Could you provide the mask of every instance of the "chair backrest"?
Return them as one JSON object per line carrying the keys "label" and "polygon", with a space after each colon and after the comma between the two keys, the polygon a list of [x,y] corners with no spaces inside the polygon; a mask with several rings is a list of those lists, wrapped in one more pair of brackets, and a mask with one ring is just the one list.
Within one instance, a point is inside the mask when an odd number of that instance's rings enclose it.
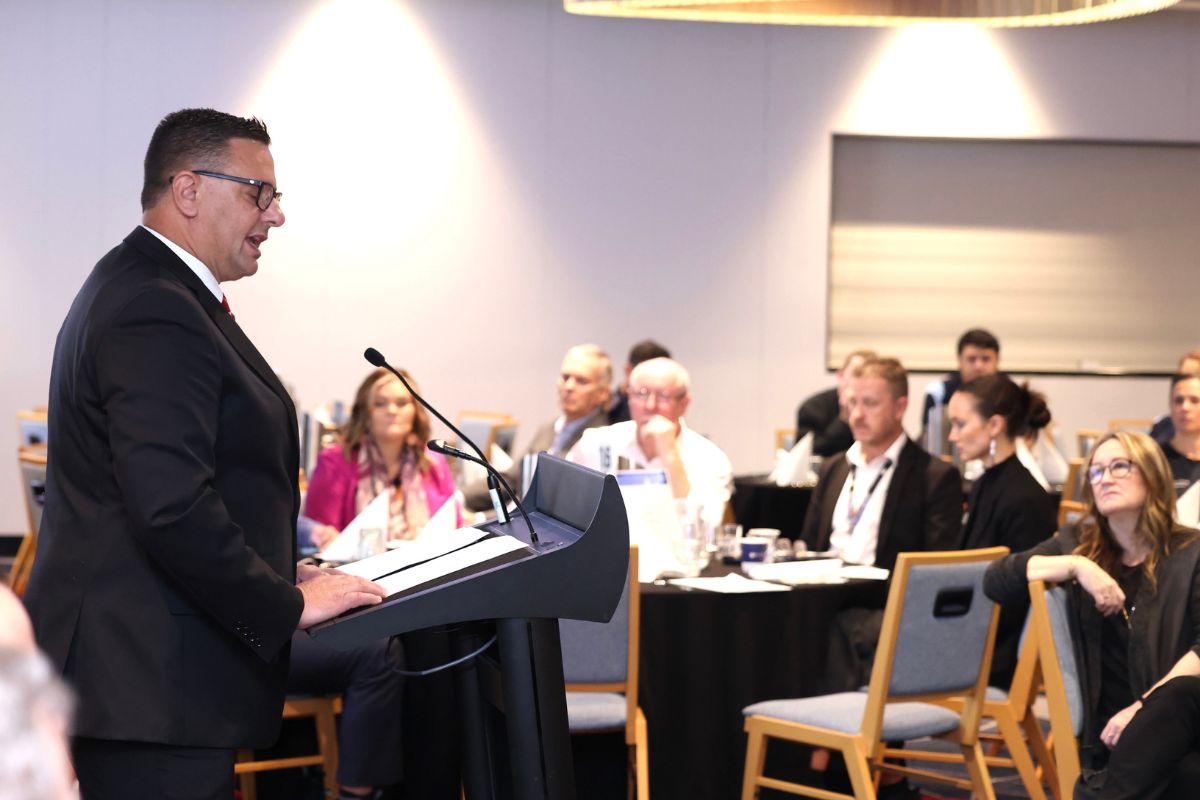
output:
{"label": "chair backrest", "polygon": [[1108,421],[1108,430],[1135,430],[1143,432],[1147,432],[1154,424],[1154,418],[1115,418]]}
{"label": "chair backrest", "polygon": [[1080,458],[1086,459],[1095,443],[1106,432],[1098,429],[1079,429],[1076,435],[1079,454]]}
{"label": "chair backrest", "polygon": [[629,551],[629,570],[620,601],[609,622],[600,623],[560,619],[560,637],[564,666],[564,676],[568,691],[593,691],[624,692],[627,703],[627,727],[632,727],[637,706],[640,623],[640,589],[638,581],[638,547],[631,544]]}
{"label": "chair backrest", "polygon": [[45,448],[28,447],[18,450],[18,459],[21,477],[22,489],[26,507],[29,532],[35,534],[39,528],[45,499],[45,485],[47,461]]}
{"label": "chair backrest", "polygon": [[498,432],[505,428],[511,427],[515,439],[516,420],[512,415],[504,412],[494,412],[470,410],[461,412],[457,421],[459,429],[486,454],[490,456],[492,445],[497,442]]}
{"label": "chair backrest", "polygon": [[776,428],[774,433],[775,451],[779,450],[790,451],[797,441],[796,432],[796,428]]}
{"label": "chair backrest", "polygon": [[29,410],[18,411],[16,416],[18,428],[18,449],[28,447],[45,447],[48,443],[48,417],[46,408],[42,406]]}
{"label": "chair backrest", "polygon": [[1031,603],[1031,620],[1038,642],[1039,662],[1050,719],[1050,730],[1054,745],[1053,751],[1057,781],[1056,796],[1070,798],[1080,769],[1076,738],[1082,730],[1083,716],[1083,700],[1069,624],[1069,607],[1066,592],[1062,587],[1048,588],[1042,581],[1032,581],[1029,587]]}
{"label": "chair backrest", "polygon": [[977,550],[899,554],[893,575],[871,678],[863,728],[867,741],[874,741],[882,723],[883,705],[891,700],[964,698],[963,724],[976,730],[990,666],[999,610],[983,593],[983,575],[990,563],[1009,552],[1005,546]]}

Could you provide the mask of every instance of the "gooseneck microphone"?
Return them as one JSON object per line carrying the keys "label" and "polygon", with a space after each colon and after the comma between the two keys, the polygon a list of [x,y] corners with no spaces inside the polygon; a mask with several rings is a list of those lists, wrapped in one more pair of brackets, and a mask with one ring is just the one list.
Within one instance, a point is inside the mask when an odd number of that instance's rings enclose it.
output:
{"label": "gooseneck microphone", "polygon": [[535,544],[539,543],[539,539],[521,502],[502,475],[488,461],[478,446],[427,401],[417,393],[402,373],[390,365],[381,353],[373,348],[367,348],[364,352],[364,358],[375,367],[386,369],[396,377],[408,391],[412,397],[443,423],[478,454],[478,458],[455,448],[446,445],[444,441],[436,440],[429,442],[428,446],[436,452],[474,462],[484,467],[488,474],[489,489],[501,523],[509,522],[503,513],[505,505],[500,501],[495,485],[499,483],[517,507],[529,531],[531,543]]}

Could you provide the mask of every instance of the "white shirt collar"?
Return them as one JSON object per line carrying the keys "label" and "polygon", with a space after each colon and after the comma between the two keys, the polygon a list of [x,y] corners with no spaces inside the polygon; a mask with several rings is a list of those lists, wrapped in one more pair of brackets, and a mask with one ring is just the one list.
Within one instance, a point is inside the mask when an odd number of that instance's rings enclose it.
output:
{"label": "white shirt collar", "polygon": [[852,465],[860,469],[876,469],[887,459],[892,465],[896,464],[900,453],[908,440],[906,435],[902,430],[899,435],[887,449],[886,451],[868,463],[864,459],[860,443],[855,441],[847,451],[846,460]]}
{"label": "white shirt collar", "polygon": [[220,303],[225,298],[219,283],[209,268],[195,256],[184,249],[160,233],[142,223],[142,227],[161,241],[189,267]]}

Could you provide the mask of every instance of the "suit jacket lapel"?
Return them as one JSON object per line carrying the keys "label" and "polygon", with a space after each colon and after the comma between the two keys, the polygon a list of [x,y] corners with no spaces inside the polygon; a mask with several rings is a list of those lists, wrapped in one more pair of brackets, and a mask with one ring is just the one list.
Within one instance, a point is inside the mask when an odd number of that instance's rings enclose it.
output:
{"label": "suit jacket lapel", "polygon": [[191,291],[210,318],[246,363],[280,399],[288,413],[292,429],[298,431],[295,409],[290,397],[270,367],[245,334],[212,293],[188,267],[161,241],[142,227],[138,227],[124,240],[155,262],[161,265],[176,279]]}
{"label": "suit jacket lapel", "polygon": [[833,524],[832,520],[837,502],[843,487],[849,475],[849,463],[843,452],[840,461],[831,466],[828,476],[828,484],[822,501],[820,526],[818,530],[823,532],[820,550],[828,549],[832,531]]}
{"label": "suit jacket lapel", "polygon": [[915,466],[915,455],[913,450],[917,446],[910,441],[905,442],[899,455],[888,489],[881,515],[876,546],[877,561],[878,555],[884,551],[884,546],[887,541],[900,504],[907,491],[906,487]]}

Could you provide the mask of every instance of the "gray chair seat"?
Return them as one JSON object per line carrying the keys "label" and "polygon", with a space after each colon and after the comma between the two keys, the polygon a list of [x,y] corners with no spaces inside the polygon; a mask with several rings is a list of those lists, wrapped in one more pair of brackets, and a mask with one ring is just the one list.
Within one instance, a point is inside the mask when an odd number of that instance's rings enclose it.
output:
{"label": "gray chair seat", "polygon": [[566,696],[569,728],[572,732],[590,732],[625,729],[627,714],[627,705],[625,695],[618,693],[588,692],[567,692]]}
{"label": "gray chair seat", "polygon": [[[848,733],[860,731],[868,695],[855,691],[808,698],[772,700],[754,704],[743,709],[744,716],[758,715]],[[932,704],[917,702],[888,703],[885,707],[881,738],[888,741],[904,741],[945,734],[957,729],[960,723],[959,715],[952,711]]]}

